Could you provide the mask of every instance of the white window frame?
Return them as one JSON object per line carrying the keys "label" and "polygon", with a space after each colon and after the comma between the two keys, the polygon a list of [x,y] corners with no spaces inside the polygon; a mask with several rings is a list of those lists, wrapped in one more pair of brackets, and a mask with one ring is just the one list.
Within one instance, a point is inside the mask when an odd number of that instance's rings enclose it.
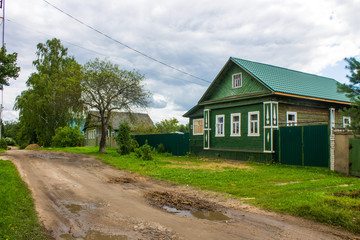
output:
{"label": "white window frame", "polygon": [[[232,77],[232,88],[241,88],[242,86],[242,74],[241,72],[239,73],[233,74]],[[239,74],[240,78],[241,79],[234,79],[235,76],[238,76]]]}
{"label": "white window frame", "polygon": [[[215,136],[216,137],[224,137],[225,135],[225,115],[216,115]],[[223,122],[221,123],[219,123],[218,119],[222,117],[223,118]],[[219,133],[219,129],[221,126],[222,132]]]}
{"label": "white window frame", "polygon": [[[204,131],[204,118],[201,118],[197,119],[193,119],[193,135],[203,135]],[[195,133],[195,129],[200,127],[201,125],[198,124],[194,124],[197,122],[201,121],[202,121],[202,129],[203,129],[202,132],[199,133]]]}
{"label": "white window frame", "polygon": [[[259,118],[260,120],[260,115],[259,111],[251,111],[253,112],[248,112],[248,136],[260,136],[260,125],[259,125],[260,123]],[[257,125],[257,132],[251,132],[251,127],[253,124]],[[257,115],[257,120],[251,120],[251,116],[253,115]]]}
{"label": "white window frame", "polygon": [[91,139],[95,139],[95,131],[97,130],[93,129],[90,129],[92,130],[89,130],[88,134],[88,138]]}
{"label": "white window frame", "polygon": [[[289,126],[297,126],[297,112],[286,112],[286,125]],[[294,115],[295,119],[294,121],[289,121],[289,115]]]}
{"label": "white window frame", "polygon": [[[347,116],[343,116],[343,128],[345,128],[351,125],[351,117]],[[346,125],[345,120],[348,120],[349,123],[347,124]]]}
{"label": "white window frame", "polygon": [[[230,136],[241,136],[241,113],[235,113],[231,114],[231,131]],[[234,133],[234,125],[237,124],[238,124],[238,132]],[[235,117],[237,117],[235,116],[239,117],[239,121],[238,122],[234,122],[233,119]]]}

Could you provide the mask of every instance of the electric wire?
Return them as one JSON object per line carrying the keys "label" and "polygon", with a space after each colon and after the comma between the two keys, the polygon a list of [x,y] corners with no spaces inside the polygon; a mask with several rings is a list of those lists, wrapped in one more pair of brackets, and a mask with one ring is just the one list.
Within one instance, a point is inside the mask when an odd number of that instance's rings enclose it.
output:
{"label": "electric wire", "polygon": [[42,0],[46,3],[57,10],[71,18],[81,24],[103,36],[127,48],[143,56],[144,57],[163,65],[174,70],[202,81],[209,83],[211,83],[211,81],[206,80],[184,71],[180,69],[174,67],[166,63],[148,55],[130,46],[115,39],[110,36],[91,26],[82,21],[68,13],[57,7],[51,3],[46,0]]}
{"label": "electric wire", "polygon": [[[105,57],[109,57],[119,59],[122,59],[116,56],[114,56],[108,55],[82,46],[66,40],[62,39],[61,40],[61,41],[68,44],[79,48]],[[33,32],[47,36],[54,38],[54,36],[50,34],[35,30],[29,27],[12,20],[7,18],[6,21],[7,21],[11,23],[16,24],[27,30],[31,32]],[[201,84],[200,83],[185,79],[181,78],[177,78],[175,79],[179,80],[195,84],[201,86],[205,86]],[[175,77],[162,73],[162,76],[166,76],[170,78],[174,78]],[[1,27],[1,23],[0,25]]]}

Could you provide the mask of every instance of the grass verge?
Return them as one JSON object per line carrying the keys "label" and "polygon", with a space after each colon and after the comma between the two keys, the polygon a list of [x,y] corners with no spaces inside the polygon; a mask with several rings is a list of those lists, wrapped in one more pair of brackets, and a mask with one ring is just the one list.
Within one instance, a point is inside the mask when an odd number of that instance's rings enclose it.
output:
{"label": "grass verge", "polygon": [[133,154],[121,156],[113,149],[107,149],[107,154],[100,154],[97,147],[82,147],[78,148],[51,149],[53,150],[73,152],[94,155],[106,163],[116,167],[122,169],[178,184],[195,186],[205,190],[209,190],[229,194],[234,197],[242,199],[251,204],[270,210],[302,217],[344,228],[355,233],[360,233],[360,179],[353,177],[347,177],[323,168],[260,164],[260,163],[229,161],[218,159],[204,159],[192,157],[178,157],[162,155],[156,155],[153,161],[143,161],[136,158]]}
{"label": "grass verge", "polygon": [[13,240],[28,239],[52,239],[47,233],[44,227],[39,223],[31,194],[25,183],[22,181],[14,165],[9,161],[0,160],[0,238],[3,239]]}

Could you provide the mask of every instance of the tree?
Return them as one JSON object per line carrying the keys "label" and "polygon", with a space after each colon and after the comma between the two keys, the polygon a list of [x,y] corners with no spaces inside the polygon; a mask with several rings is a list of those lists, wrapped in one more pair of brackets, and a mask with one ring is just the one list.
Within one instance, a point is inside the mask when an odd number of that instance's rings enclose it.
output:
{"label": "tree", "polygon": [[9,86],[9,79],[14,78],[12,79],[16,79],[19,75],[20,67],[18,67],[16,62],[17,60],[17,53],[7,54],[6,48],[2,47],[0,51],[0,80],[1,90],[3,86],[4,85]]}
{"label": "tree", "polygon": [[159,133],[169,133],[176,132],[178,129],[178,125],[179,121],[175,118],[172,118],[168,120],[167,119],[163,120],[160,122],[155,124],[155,126],[157,129]]}
{"label": "tree", "polygon": [[119,130],[115,140],[116,140],[117,144],[119,147],[119,148],[118,152],[122,155],[126,155],[133,151],[138,145],[137,141],[131,137],[130,132],[131,134],[131,128],[127,121],[123,123],[120,123],[119,128]]}
{"label": "tree", "polygon": [[82,97],[83,103],[91,109],[96,109],[99,113],[101,125],[101,137],[100,141],[99,152],[106,153],[106,134],[110,121],[112,112],[122,110],[131,111],[135,107],[144,107],[148,106],[149,102],[150,93],[144,89],[142,82],[145,77],[136,71],[132,71],[120,70],[118,65],[114,64],[107,60],[102,60],[98,59],[89,62],[83,67],[84,77],[81,85],[82,89]]}
{"label": "tree", "polygon": [[155,124],[155,126],[158,132],[161,133],[172,133],[178,131],[178,132],[182,132],[184,133],[189,132],[189,125],[179,124],[179,122],[176,118],[172,118],[168,120],[167,119],[163,120],[160,122]]}
{"label": "tree", "polygon": [[350,84],[338,84],[338,90],[341,92],[345,92],[347,97],[349,97],[354,104],[351,108],[346,108],[342,110],[343,114],[351,117],[351,124],[350,129],[354,130],[354,132],[360,134],[360,62],[356,60],[356,59],[352,57],[353,58],[345,58],[349,65],[345,67],[349,69],[351,74],[346,76],[350,79]]}
{"label": "tree", "polygon": [[37,72],[32,73],[26,83],[28,89],[22,92],[17,98],[14,108],[19,111],[19,118],[21,125],[21,135],[24,141],[31,142],[35,142],[45,146],[50,146],[52,138],[55,134],[55,129],[73,124],[77,118],[77,113],[82,112],[83,106],[81,103],[81,90],[80,85],[82,78],[81,65],[77,63],[74,57],[68,56],[67,50],[58,39],[55,38],[44,43],[38,43],[36,54],[37,58],[33,63],[36,68]]}
{"label": "tree", "polygon": [[84,141],[84,136],[83,136],[81,131],[78,126],[73,127],[69,127],[65,126],[66,127],[60,127],[55,130],[55,134],[52,138],[52,145],[56,147],[73,147],[82,145]]}

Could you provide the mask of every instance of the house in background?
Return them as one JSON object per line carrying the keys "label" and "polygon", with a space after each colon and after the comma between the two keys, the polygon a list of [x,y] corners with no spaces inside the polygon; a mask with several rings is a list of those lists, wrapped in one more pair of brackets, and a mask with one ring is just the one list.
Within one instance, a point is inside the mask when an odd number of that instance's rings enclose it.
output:
{"label": "house in background", "polygon": [[183,115],[189,118],[190,130],[190,151],[198,155],[236,159],[255,159],[259,161],[268,161],[272,159],[273,149],[273,131],[281,126],[320,125],[324,124],[329,125],[331,129],[338,127],[345,127],[350,124],[351,120],[348,116],[342,116],[339,110],[350,106],[350,100],[342,93],[337,92],[337,82],[333,79],[274,66],[231,57],[199,101],[197,105]]}
{"label": "house in background", "polygon": [[[111,118],[109,126],[107,132],[106,144],[110,147],[116,147],[115,137],[118,133],[120,123],[128,122],[132,130],[136,129],[140,124],[143,127],[150,127],[154,126],[153,122],[148,114],[142,113],[117,112],[116,112],[111,112]],[[86,119],[85,125],[83,130],[85,135],[85,146],[95,146],[99,145],[101,136],[101,123],[99,113],[95,111],[90,111]]]}

